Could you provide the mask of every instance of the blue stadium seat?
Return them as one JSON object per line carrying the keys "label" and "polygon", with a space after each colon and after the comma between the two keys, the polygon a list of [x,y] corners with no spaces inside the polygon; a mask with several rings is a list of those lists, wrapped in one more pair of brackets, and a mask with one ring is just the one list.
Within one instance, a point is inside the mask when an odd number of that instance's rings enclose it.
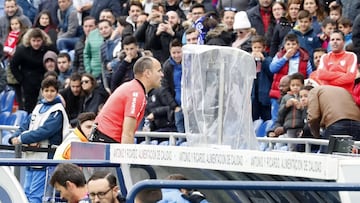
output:
{"label": "blue stadium seat", "polygon": [[5,124],[6,125],[12,125],[10,126],[14,125],[14,124],[16,120],[16,115],[14,114],[10,114],[7,118]]}
{"label": "blue stadium seat", "polygon": [[265,124],[265,132],[267,132],[273,128],[274,127],[274,123],[273,120],[268,120],[264,122]]}
{"label": "blue stadium seat", "polygon": [[16,119],[14,123],[13,124],[13,125],[18,126],[20,126],[22,122],[24,122],[26,119],[28,115],[28,113],[26,111],[22,110],[17,110],[17,111],[13,113],[16,117]]}
{"label": "blue stadium seat", "polygon": [[257,137],[262,137],[266,136],[267,132],[271,129],[272,129],[273,125],[274,124],[272,120],[268,120],[264,121],[258,129],[257,133],[256,134]]}
{"label": "blue stadium seat", "polygon": [[1,112],[6,112],[4,111],[12,112],[13,106],[15,99],[15,91],[13,90],[7,90],[9,91],[5,91],[4,95],[1,98]]}
{"label": "blue stadium seat", "polygon": [[1,112],[0,115],[0,125],[6,125],[7,120],[8,116],[9,118],[10,112]]}
{"label": "blue stadium seat", "polygon": [[158,144],[160,145],[167,145],[165,146],[169,145],[169,141],[163,141]]}
{"label": "blue stadium seat", "polygon": [[254,121],[253,120],[253,125],[255,132],[256,136],[257,134],[257,133],[260,127],[263,122],[263,120],[262,119],[258,119]]}

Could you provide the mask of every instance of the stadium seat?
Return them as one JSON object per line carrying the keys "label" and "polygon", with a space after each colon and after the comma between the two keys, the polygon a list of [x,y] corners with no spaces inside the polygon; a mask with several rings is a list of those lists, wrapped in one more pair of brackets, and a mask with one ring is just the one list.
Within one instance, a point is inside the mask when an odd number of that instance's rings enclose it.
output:
{"label": "stadium seat", "polygon": [[266,126],[266,122],[262,122],[264,123],[261,123],[260,127],[257,129],[256,134],[257,137],[262,137],[266,136],[266,131],[265,130]]}
{"label": "stadium seat", "polygon": [[14,123],[13,124],[13,125],[18,126],[20,126],[22,122],[25,122],[23,121],[27,118],[28,114],[26,111],[22,110],[17,110],[17,111],[13,113],[16,117],[16,119]]}
{"label": "stadium seat", "polygon": [[12,125],[10,126],[14,125],[14,124],[16,120],[16,115],[14,114],[10,114],[7,118],[5,124],[6,125]]}
{"label": "stadium seat", "polygon": [[257,134],[257,133],[260,127],[263,122],[263,120],[262,119],[258,119],[254,121],[253,120],[253,125],[255,132],[256,136]]}
{"label": "stadium seat", "polygon": [[0,115],[0,125],[6,125],[7,120],[8,116],[9,118],[10,112],[1,112]]}
{"label": "stadium seat", "polygon": [[264,122],[265,124],[265,132],[267,132],[273,128],[274,124],[273,120],[268,120]]}
{"label": "stadium seat", "polygon": [[7,90],[9,91],[5,91],[4,95],[1,98],[1,112],[6,112],[4,111],[11,112],[12,112],[13,106],[15,99],[15,91],[13,90]]}
{"label": "stadium seat", "polygon": [[169,141],[163,141],[158,144],[160,145],[167,145],[165,146],[169,145]]}

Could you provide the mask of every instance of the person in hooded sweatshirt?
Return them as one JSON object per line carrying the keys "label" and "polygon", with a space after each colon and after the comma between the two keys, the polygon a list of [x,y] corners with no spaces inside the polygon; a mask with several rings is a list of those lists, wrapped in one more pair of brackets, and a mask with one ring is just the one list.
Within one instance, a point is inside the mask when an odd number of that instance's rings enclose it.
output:
{"label": "person in hooded sweatshirt", "polygon": [[[69,128],[69,123],[67,115],[59,97],[58,94],[59,85],[57,80],[52,78],[47,78],[42,81],[41,88],[41,93],[43,98],[33,111],[21,125],[19,129],[9,138],[9,143],[13,145],[24,144],[36,148],[50,148],[53,146],[60,145]],[[25,177],[24,190],[29,202],[36,203],[41,203],[46,183],[46,167],[40,166],[31,166],[26,168]],[[26,151],[24,158],[28,160],[33,159],[41,160],[44,159],[52,159],[54,154],[53,152],[40,152]]]}

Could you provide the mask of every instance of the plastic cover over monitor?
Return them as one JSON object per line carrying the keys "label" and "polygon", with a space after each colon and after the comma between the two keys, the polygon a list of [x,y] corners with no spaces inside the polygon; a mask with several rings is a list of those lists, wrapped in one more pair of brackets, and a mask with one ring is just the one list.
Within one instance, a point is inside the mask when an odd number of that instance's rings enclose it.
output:
{"label": "plastic cover over monitor", "polygon": [[185,45],[183,49],[182,95],[182,105],[184,116],[188,145],[192,146],[205,145],[227,145],[234,149],[257,149],[257,142],[252,122],[251,105],[251,93],[253,81],[256,75],[255,61],[249,53],[236,48],[215,46],[199,45]]}

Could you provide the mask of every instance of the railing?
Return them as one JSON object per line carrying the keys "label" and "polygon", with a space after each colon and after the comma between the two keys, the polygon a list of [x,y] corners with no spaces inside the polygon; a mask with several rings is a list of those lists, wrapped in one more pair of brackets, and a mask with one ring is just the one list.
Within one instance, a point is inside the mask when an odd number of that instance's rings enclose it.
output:
{"label": "railing", "polygon": [[[324,139],[302,138],[283,138],[261,137],[257,137],[257,141],[261,143],[266,143],[269,145],[269,149],[272,150],[274,146],[274,144],[279,143],[303,144],[305,145],[305,152],[310,153],[311,151],[311,146],[314,145],[328,145],[329,141]],[[179,138],[183,139],[187,137],[185,133],[167,132],[145,132],[137,131],[135,135],[135,137],[145,137],[145,144],[150,144],[151,138],[168,138],[169,140],[169,145],[171,146],[175,146],[176,144],[176,139]],[[15,130],[19,128],[16,126],[12,126],[0,125],[0,144],[1,142],[2,132],[1,130]],[[354,145],[359,146],[360,146],[360,141],[356,141],[355,140]]]}
{"label": "railing", "polygon": [[210,181],[188,180],[145,180],[139,182],[135,184],[129,192],[126,199],[126,203],[133,203],[135,199],[137,193],[144,189],[155,188],[169,188],[173,189],[186,188],[192,189],[229,190],[275,190],[298,191],[360,191],[360,183],[345,183],[323,182],[306,182],[284,181]]}

